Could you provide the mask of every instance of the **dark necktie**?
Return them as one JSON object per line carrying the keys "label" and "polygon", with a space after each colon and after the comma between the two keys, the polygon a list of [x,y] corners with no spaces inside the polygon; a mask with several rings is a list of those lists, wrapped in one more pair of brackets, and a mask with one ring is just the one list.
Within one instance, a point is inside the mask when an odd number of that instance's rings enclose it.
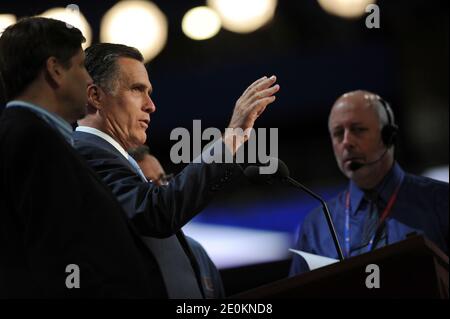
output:
{"label": "dark necktie", "polygon": [[[366,192],[364,198],[368,203],[369,209],[364,226],[362,239],[362,243],[364,246],[368,246],[371,240],[376,234],[379,223],[378,197],[378,194],[375,192]],[[376,242],[377,238],[376,237],[373,244],[374,249]]]}

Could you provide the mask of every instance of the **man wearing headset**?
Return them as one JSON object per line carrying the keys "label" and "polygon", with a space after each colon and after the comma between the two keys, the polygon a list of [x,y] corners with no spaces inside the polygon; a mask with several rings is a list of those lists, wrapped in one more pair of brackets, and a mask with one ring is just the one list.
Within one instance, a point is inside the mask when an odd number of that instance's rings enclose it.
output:
{"label": "man wearing headset", "polygon": [[[377,95],[370,92],[358,90],[344,94],[334,103],[329,118],[328,125],[334,152],[339,169],[349,180],[349,184],[338,196],[327,202],[336,230],[337,236],[345,258],[361,254],[386,245],[403,240],[410,233],[422,234],[432,241],[448,255],[448,226],[449,218],[448,201],[449,184],[405,173],[394,159],[394,147],[398,129],[395,123],[393,113],[389,105]],[[306,216],[296,240],[296,249],[319,255],[337,258],[338,254],[335,247],[322,210],[318,207]],[[309,270],[302,257],[295,255],[291,267],[290,276]]]}

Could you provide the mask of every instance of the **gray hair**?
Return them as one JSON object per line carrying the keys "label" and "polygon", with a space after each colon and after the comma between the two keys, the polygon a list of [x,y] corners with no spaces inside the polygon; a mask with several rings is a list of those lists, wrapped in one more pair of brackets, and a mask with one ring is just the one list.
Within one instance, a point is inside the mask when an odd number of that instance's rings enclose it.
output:
{"label": "gray hair", "polygon": [[135,48],[120,44],[104,43],[97,43],[86,49],[85,52],[86,56],[85,63],[86,68],[92,79],[94,84],[96,84],[110,93],[114,93],[115,89],[117,88],[117,84],[120,79],[118,75],[119,67],[117,60],[122,57],[130,58],[142,62],[144,61],[142,54]]}

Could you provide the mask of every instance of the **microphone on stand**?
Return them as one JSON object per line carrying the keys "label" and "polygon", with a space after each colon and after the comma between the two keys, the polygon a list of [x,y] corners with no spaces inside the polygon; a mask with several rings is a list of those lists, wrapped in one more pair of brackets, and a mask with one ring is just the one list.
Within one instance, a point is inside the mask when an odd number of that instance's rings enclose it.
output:
{"label": "microphone on stand", "polygon": [[338,241],[337,236],[334,225],[332,221],[330,213],[325,201],[318,195],[300,183],[293,179],[289,175],[289,170],[284,162],[275,158],[271,158],[270,162],[276,161],[278,165],[277,166],[278,168],[276,172],[272,174],[260,174],[260,168],[256,166],[248,166],[244,171],[245,176],[251,181],[255,183],[264,183],[273,184],[274,181],[280,181],[286,183],[291,186],[295,188],[299,189],[305,192],[317,200],[321,203],[324,214],[327,221],[328,227],[330,232],[338,255],[339,261],[344,259],[343,255],[342,250]]}

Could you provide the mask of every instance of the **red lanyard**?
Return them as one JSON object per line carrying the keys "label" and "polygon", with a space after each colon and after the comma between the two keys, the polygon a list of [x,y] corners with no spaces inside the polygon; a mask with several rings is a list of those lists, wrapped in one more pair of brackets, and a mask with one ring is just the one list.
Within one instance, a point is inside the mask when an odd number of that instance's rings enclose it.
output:
{"label": "red lanyard", "polygon": [[[346,191],[345,208],[346,219],[345,224],[345,248],[346,258],[350,257],[350,199],[350,191]],[[380,226],[389,215],[396,200],[400,187],[402,183],[401,179],[394,192],[391,196],[386,207],[380,217],[377,228]],[[375,237],[376,231],[369,243],[369,251],[372,250],[373,242]]]}

